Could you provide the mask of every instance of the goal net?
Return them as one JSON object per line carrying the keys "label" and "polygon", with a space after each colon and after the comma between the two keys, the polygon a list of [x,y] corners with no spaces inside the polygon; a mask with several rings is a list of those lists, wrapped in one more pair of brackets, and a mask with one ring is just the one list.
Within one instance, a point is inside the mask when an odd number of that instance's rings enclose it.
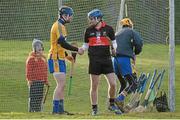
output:
{"label": "goal net", "polygon": [[[164,69],[166,70],[164,78],[163,86],[162,84],[161,89],[165,90],[169,95],[169,102],[171,109],[172,110],[175,104],[174,103],[174,94],[175,94],[172,86],[174,86],[174,82],[172,79],[174,76],[173,77],[174,71],[169,68],[173,66],[171,58],[171,65],[170,62],[170,57],[168,56],[174,57],[174,55],[169,51],[173,46],[169,44],[170,42],[170,31],[169,27],[170,27],[169,19],[170,13],[169,0],[121,0],[121,5],[120,9],[119,18],[120,19],[128,17],[129,18],[133,21],[134,25],[134,29],[139,32],[143,39],[144,44],[143,48],[143,52],[138,56],[137,57],[137,67],[139,72],[144,72],[148,73],[150,72],[152,76],[153,71],[156,69],[160,72]],[[118,20],[118,22],[116,27],[116,31],[120,31],[121,27]],[[171,47],[169,50],[169,46],[171,46]],[[169,72],[173,74],[169,74]]]}
{"label": "goal net", "polygon": [[[0,42],[0,73],[0,112],[28,112],[28,89],[25,74],[25,62],[31,49],[32,40],[35,38],[39,38],[44,42],[45,54],[47,56],[50,45],[49,38],[50,40],[50,31],[52,24],[58,19],[58,8],[64,4],[73,8],[74,14],[72,23],[67,24],[68,37],[68,41],[76,41],[81,46],[84,39],[84,33],[85,29],[88,25],[87,18],[87,13],[93,9],[97,8],[101,10],[105,16],[102,18],[118,32],[121,28],[118,22],[120,18],[129,17],[134,22],[134,29],[140,33],[143,39],[144,43],[143,51],[141,55],[137,56],[137,64],[138,74],[141,72],[148,72],[152,73],[155,69],[161,70],[166,69],[165,79],[162,88],[168,88],[168,71],[169,67],[168,56],[168,46],[169,42],[168,35],[169,24],[168,20],[169,12],[169,7],[168,0],[124,0],[123,6],[121,0],[48,0],[0,0]],[[76,61],[72,85],[72,95],[68,97],[67,92],[68,84],[66,85],[65,108],[75,112],[82,112],[89,113],[90,108],[89,93],[89,79],[87,65],[88,67],[88,59],[87,54],[82,56],[78,56]],[[43,107],[43,111],[52,111],[52,101],[53,91],[56,85],[52,74],[48,74],[48,79],[50,82],[51,86],[46,99],[46,103]],[[99,94],[100,94],[99,100],[100,108],[107,112],[105,104],[107,95],[107,85],[104,79],[100,84]],[[69,75],[70,65],[67,61],[67,83],[70,76]],[[78,104],[82,104],[81,108]],[[40,92],[42,93],[42,88]]]}
{"label": "goal net", "polygon": [[[123,13],[122,11],[119,16],[122,18],[128,17],[129,18],[133,21],[134,25],[134,29],[139,32],[143,39],[144,45],[142,54],[140,56],[139,60],[137,59],[140,68],[138,68],[143,70],[141,71],[146,71],[155,69],[156,68],[163,68],[163,67],[168,69],[168,49],[169,25],[169,4],[168,0],[161,1],[157,0],[124,0],[124,5],[122,9]],[[117,31],[121,29],[121,27],[118,22],[116,30]]]}
{"label": "goal net", "polygon": [[150,73],[152,75],[156,68],[160,74],[165,68],[165,73],[164,80],[162,84],[161,89],[168,91],[169,57],[169,5],[169,1],[167,0],[123,0],[115,1],[117,0],[97,1],[87,1],[79,2],[75,3],[71,1],[65,1],[65,0],[60,2],[60,5],[65,5],[72,6],[75,10],[74,21],[69,26],[70,33],[74,40],[82,40],[83,36],[82,32],[87,26],[87,13],[94,8],[98,8],[103,11],[104,15],[104,20],[114,28],[117,33],[121,28],[119,20],[126,17],[130,18],[134,24],[134,29],[139,32],[142,37],[144,43],[143,50],[141,54],[137,56],[136,66],[139,76],[141,72]]}
{"label": "goal net", "polygon": [[[0,3],[0,43],[1,41],[0,54],[1,57],[0,62],[0,69],[1,73],[0,78],[0,112],[28,112],[28,102],[29,90],[27,84],[25,73],[25,68],[26,60],[28,56],[32,49],[31,43],[34,38],[38,38],[44,42],[45,54],[47,56],[50,45],[49,38],[50,40],[50,32],[52,24],[57,20],[58,16],[58,9],[60,5],[59,3],[72,7],[75,13],[72,23],[67,25],[68,34],[69,36],[68,41],[77,41],[81,43],[83,40],[84,29],[88,26],[87,21],[87,13],[94,8],[98,8],[102,10],[105,15],[105,19],[107,23],[111,25],[115,28],[118,16],[119,10],[120,0],[90,0],[92,1],[82,0],[84,1],[79,0],[75,2],[74,0],[65,0],[61,1],[57,0],[12,0],[14,1],[6,0],[1,0]],[[88,104],[85,103],[89,103],[89,79],[87,71],[87,57],[80,57],[77,61],[75,72],[73,77],[72,88],[72,95],[67,97],[65,103],[67,109],[78,111],[87,111]],[[43,111],[52,111],[52,97],[56,84],[52,75],[49,73],[48,78],[52,87],[50,88]],[[84,99],[84,107],[80,107],[76,104],[79,99]],[[70,64],[67,61],[67,75],[69,75]],[[36,91],[42,93],[42,89]],[[36,102],[31,103],[35,106]],[[65,90],[67,91],[68,85]],[[68,81],[69,76],[67,76]],[[35,92],[33,95],[37,93]],[[65,93],[67,96],[67,92]]]}

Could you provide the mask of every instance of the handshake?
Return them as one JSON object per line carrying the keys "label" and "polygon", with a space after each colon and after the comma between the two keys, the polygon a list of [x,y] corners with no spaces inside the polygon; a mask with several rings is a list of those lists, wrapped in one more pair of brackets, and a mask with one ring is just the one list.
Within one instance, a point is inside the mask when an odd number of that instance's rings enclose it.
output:
{"label": "handshake", "polygon": [[81,47],[78,48],[78,53],[79,55],[83,55],[84,53],[84,49]]}
{"label": "handshake", "polygon": [[87,43],[83,44],[83,46],[79,47],[78,48],[78,44],[73,42],[73,43],[70,44],[74,47],[77,47],[75,48],[79,50],[76,52],[80,55],[83,55],[86,49],[87,50],[89,46]]}
{"label": "handshake", "polygon": [[[80,55],[83,55],[84,54],[84,50],[83,47],[78,47],[78,44],[76,42],[72,42],[71,45],[72,46],[77,48],[75,49],[78,49],[77,53]],[[75,51],[75,53],[76,53],[76,52]]]}

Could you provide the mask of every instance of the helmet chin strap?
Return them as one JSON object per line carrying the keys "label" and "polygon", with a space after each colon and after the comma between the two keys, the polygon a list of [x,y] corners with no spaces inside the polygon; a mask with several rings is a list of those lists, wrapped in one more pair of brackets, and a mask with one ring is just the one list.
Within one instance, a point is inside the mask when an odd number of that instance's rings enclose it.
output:
{"label": "helmet chin strap", "polygon": [[[61,23],[64,25],[65,24],[70,22],[67,22],[63,16],[59,16],[61,17],[59,18]],[[68,16],[69,16],[69,15],[68,14]]]}
{"label": "helmet chin strap", "polygon": [[103,20],[100,20],[98,21],[97,17],[95,18],[97,23],[96,22],[95,27]]}
{"label": "helmet chin strap", "polygon": [[58,21],[62,24],[64,25],[66,23],[63,17],[60,17]]}

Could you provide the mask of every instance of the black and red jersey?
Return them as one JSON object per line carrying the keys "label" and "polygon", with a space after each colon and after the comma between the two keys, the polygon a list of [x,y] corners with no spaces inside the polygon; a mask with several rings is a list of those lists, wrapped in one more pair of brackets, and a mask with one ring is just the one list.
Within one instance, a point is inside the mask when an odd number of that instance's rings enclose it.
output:
{"label": "black and red jersey", "polygon": [[115,34],[113,28],[105,23],[106,22],[102,22],[102,26],[98,29],[97,29],[94,27],[88,27],[85,32],[85,35],[84,42],[89,44],[88,55],[90,56],[105,57],[109,57],[110,55],[110,43],[111,41],[109,40],[115,40]]}

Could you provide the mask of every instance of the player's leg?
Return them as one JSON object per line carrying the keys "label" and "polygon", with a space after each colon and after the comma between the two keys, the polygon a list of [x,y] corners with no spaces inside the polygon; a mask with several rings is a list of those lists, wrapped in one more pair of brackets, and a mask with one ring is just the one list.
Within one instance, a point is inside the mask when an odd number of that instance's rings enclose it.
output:
{"label": "player's leg", "polygon": [[125,97],[129,94],[136,89],[137,85],[133,76],[132,71],[131,65],[130,58],[126,57],[122,57],[118,60],[120,60],[120,64],[122,69],[120,70],[122,70],[122,74],[124,78],[125,81],[128,82],[129,85],[123,90],[115,100],[115,102],[120,109],[122,110],[124,103],[123,105]]}
{"label": "player's leg", "polygon": [[90,79],[91,83],[90,90],[90,97],[92,108],[92,115],[96,115],[98,110],[98,105],[97,107],[98,103],[98,91],[99,79],[99,75],[96,75],[90,74]]}
{"label": "player's leg", "polygon": [[102,73],[105,74],[108,85],[108,97],[112,99],[114,99],[115,98],[116,86],[115,74],[114,73],[113,64],[111,60],[107,58],[108,59],[104,59],[101,63],[103,63],[101,65]]}
{"label": "player's leg", "polygon": [[121,114],[122,112],[116,107],[114,102],[115,102],[116,86],[115,74],[114,74],[112,62],[110,59],[105,59],[107,60],[103,60],[101,68],[102,69],[102,73],[105,74],[108,85],[108,92],[109,104],[108,109],[111,111],[113,111],[117,114]]}
{"label": "player's leg", "polygon": [[106,74],[106,79],[108,83],[108,92],[109,104],[108,109],[111,111],[113,111],[117,114],[121,114],[123,113],[119,110],[120,109],[115,106],[115,99],[116,85],[115,74],[113,73],[108,73],[110,74]]}
{"label": "player's leg", "polygon": [[62,72],[57,72],[53,73],[54,78],[56,81],[56,87],[54,91],[53,98],[53,113],[63,113],[64,111],[64,92],[65,84],[66,74]]}
{"label": "player's leg", "polygon": [[101,72],[101,65],[99,61],[100,60],[93,57],[92,59],[90,56],[89,61],[89,66],[90,82],[91,82],[90,87],[90,97],[92,108],[92,115],[96,115],[98,111],[98,89],[99,81],[100,77],[99,79]]}
{"label": "player's leg", "polygon": [[120,94],[126,87],[127,86],[127,82],[125,80],[121,75],[117,75],[118,79],[120,83],[120,88],[118,93]]}
{"label": "player's leg", "polygon": [[128,75],[124,75],[126,76],[124,77],[126,81],[127,81],[129,85],[122,91],[124,91],[128,94],[132,93],[133,91],[134,93],[137,87],[137,82],[135,76],[132,74],[126,74]]}
{"label": "player's leg", "polygon": [[115,97],[116,87],[115,74],[113,73],[108,73],[110,74],[106,74],[106,79],[108,83],[108,97],[114,99]]}
{"label": "player's leg", "polygon": [[66,68],[65,61],[63,60],[55,60],[49,59],[48,62],[50,73],[53,73],[54,78],[56,81],[56,87],[54,91],[53,98],[53,113],[64,113],[64,90],[65,86],[66,72]]}
{"label": "player's leg", "polygon": [[128,83],[129,84],[119,95],[115,100],[116,105],[123,111],[124,101],[126,96],[132,92],[134,92],[135,91],[137,87],[137,83],[135,81],[134,76],[133,78],[132,74],[128,74],[124,76],[124,78]]}
{"label": "player's leg", "polygon": [[125,89],[127,84],[122,75],[121,68],[118,58],[117,56],[116,58],[114,58],[112,59],[114,71],[119,81],[120,85],[119,92],[118,91],[119,94]]}

